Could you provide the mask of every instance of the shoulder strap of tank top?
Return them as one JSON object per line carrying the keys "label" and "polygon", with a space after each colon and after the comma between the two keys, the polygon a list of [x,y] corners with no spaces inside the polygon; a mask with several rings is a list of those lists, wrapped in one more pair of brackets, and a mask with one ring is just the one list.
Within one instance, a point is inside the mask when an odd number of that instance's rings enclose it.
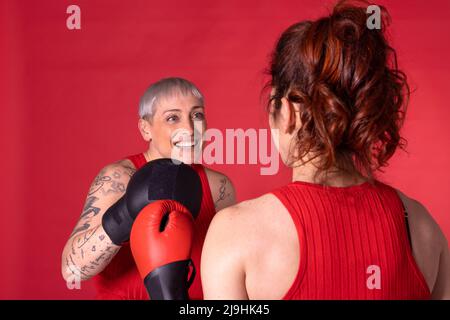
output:
{"label": "shoulder strap of tank top", "polygon": [[140,154],[131,155],[126,158],[128,159],[133,163],[137,170],[138,169],[139,169],[147,163],[147,162],[143,153],[138,153]]}
{"label": "shoulder strap of tank top", "polygon": [[407,236],[410,248],[412,249],[412,242],[409,224],[408,213],[402,198],[401,198],[396,189],[391,186],[384,183],[380,181],[377,181],[378,184],[385,187],[389,188],[396,196],[398,198],[401,205],[403,211],[404,221],[406,229]]}
{"label": "shoulder strap of tank top", "polygon": [[298,214],[298,208],[294,206],[294,205],[291,201],[291,199],[294,195],[290,192],[292,192],[290,185],[284,185],[286,186],[279,187],[271,191],[270,193],[274,195],[282,204],[290,214],[292,217],[295,224],[297,228],[300,228],[302,224],[300,220],[300,218]]}
{"label": "shoulder strap of tank top", "polygon": [[409,224],[408,213],[403,203],[403,201],[401,201],[402,206],[404,215],[405,222],[406,228],[409,244],[412,250],[412,242],[411,237]]}

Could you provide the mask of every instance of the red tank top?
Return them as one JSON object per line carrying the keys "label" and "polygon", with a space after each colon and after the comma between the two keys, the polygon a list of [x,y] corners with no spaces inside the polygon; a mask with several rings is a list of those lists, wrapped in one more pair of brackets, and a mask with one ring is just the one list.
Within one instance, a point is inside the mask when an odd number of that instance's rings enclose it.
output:
{"label": "red tank top", "polygon": [[298,181],[291,183],[272,192],[288,210],[295,224],[298,235],[300,248],[300,264],[295,280],[283,299],[288,300],[311,299],[429,299],[430,292],[423,276],[415,263],[408,240],[402,202],[395,189],[379,181],[347,187],[332,187]]}
{"label": "red tank top", "polygon": [[[135,264],[130,247],[128,242],[121,247],[119,251],[113,259],[103,271],[93,278],[97,291],[96,299],[115,299],[138,300],[149,300],[148,294]],[[215,208],[205,170],[203,166],[198,164],[191,165],[199,175],[202,184],[203,194],[200,212],[196,219],[194,224],[195,230],[194,240],[191,257],[194,263],[196,270],[196,276],[189,290],[189,297],[193,300],[203,300],[203,295],[200,276],[200,261],[203,244],[208,227],[215,213]],[[133,163],[137,170],[147,163],[142,153],[128,157]]]}

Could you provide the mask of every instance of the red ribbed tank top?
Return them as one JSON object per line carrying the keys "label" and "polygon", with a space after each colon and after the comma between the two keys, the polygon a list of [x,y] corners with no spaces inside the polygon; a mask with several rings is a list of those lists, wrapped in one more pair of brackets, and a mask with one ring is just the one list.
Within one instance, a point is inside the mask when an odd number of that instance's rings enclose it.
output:
{"label": "red ribbed tank top", "polygon": [[[131,251],[129,243],[125,243],[113,259],[103,271],[94,277],[94,281],[97,292],[96,299],[103,299],[149,300],[148,294],[135,264]],[[196,269],[196,276],[189,290],[189,297],[193,300],[203,300],[203,295],[200,276],[200,261],[203,244],[209,225],[215,213],[215,208],[205,170],[203,166],[198,164],[193,164],[192,166],[199,175],[202,184],[203,194],[200,212],[195,221],[194,225],[195,229],[194,240],[191,256]],[[137,170],[147,163],[143,153],[127,157],[132,161]]]}
{"label": "red ribbed tank top", "polygon": [[295,279],[283,300],[316,299],[429,299],[430,293],[427,284],[413,257],[408,238],[404,214],[404,207],[395,189],[375,179],[373,185],[369,182],[349,187],[333,187],[299,181],[293,182],[271,192],[279,199],[289,212],[295,224],[298,235],[300,250],[300,265]]}

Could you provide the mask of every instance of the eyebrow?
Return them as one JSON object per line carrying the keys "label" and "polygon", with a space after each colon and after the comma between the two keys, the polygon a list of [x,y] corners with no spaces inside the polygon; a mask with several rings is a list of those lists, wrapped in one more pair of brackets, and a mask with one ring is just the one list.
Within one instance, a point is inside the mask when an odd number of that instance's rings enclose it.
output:
{"label": "eyebrow", "polygon": [[163,112],[163,114],[164,114],[168,112],[175,112],[173,111],[177,112],[181,112],[181,110],[179,109],[170,109]]}
{"label": "eyebrow", "polygon": [[[168,112],[181,112],[181,109],[177,109],[176,108],[172,109],[166,110],[162,113],[164,114]],[[204,108],[204,106],[195,106],[193,107],[191,108],[193,109]]]}

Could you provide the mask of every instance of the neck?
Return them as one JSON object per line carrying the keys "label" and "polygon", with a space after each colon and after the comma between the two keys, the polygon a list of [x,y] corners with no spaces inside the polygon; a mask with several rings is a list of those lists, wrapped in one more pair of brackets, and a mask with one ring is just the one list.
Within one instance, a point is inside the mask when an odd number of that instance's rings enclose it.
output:
{"label": "neck", "polygon": [[302,181],[306,182],[322,184],[330,186],[339,187],[345,187],[359,184],[363,183],[368,180],[360,174],[355,174],[351,175],[342,171],[330,171],[326,177],[324,173],[318,175],[314,177],[318,169],[309,163],[305,165],[295,166],[292,172],[292,181]]}
{"label": "neck", "polygon": [[151,147],[150,147],[143,153],[145,158],[147,162],[157,159],[162,158],[162,156],[158,154],[155,153]]}

